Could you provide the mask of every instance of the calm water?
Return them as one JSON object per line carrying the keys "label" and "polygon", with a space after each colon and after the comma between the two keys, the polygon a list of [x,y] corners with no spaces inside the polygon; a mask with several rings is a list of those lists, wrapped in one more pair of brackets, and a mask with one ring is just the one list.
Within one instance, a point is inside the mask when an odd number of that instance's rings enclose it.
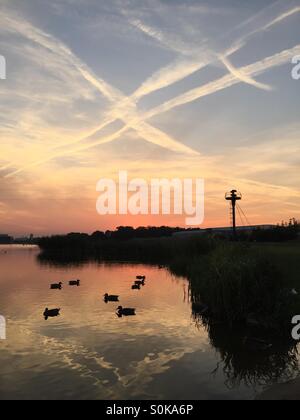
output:
{"label": "calm water", "polygon": [[[0,247],[0,314],[7,318],[7,341],[0,341],[0,399],[7,399],[229,399],[254,398],[266,385],[296,377],[299,367],[296,349],[282,346],[276,353],[258,353],[246,348],[239,334],[226,331],[223,326],[215,325],[207,329],[195,318],[188,297],[188,283],[185,279],[173,277],[167,270],[141,265],[89,263],[78,267],[60,267],[42,264],[37,261],[38,252],[35,248],[19,247]],[[136,307],[137,313],[136,317],[118,318],[115,313],[116,303],[104,304],[102,297],[105,292],[120,295],[122,306]],[[139,291],[131,291],[131,285],[137,274],[147,275],[146,285]],[[61,316],[46,320],[42,317],[45,307],[61,309]],[[66,284],[61,291],[50,291],[49,283],[62,281]],[[67,280],[80,277],[82,286],[72,288],[67,285]]]}

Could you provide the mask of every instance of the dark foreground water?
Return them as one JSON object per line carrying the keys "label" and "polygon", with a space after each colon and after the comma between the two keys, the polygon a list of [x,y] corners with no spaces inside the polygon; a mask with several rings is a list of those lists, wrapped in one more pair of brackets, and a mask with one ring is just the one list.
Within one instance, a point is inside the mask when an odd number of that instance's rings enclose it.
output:
{"label": "dark foreground water", "polygon": [[[25,247],[0,247],[0,314],[7,318],[7,340],[0,340],[0,399],[239,399],[243,398],[252,399],[263,389],[274,383],[294,378],[298,373],[299,368],[297,348],[283,345],[276,349],[265,351],[251,349],[246,346],[240,331],[228,331],[221,325],[203,326],[189,301],[189,286],[186,279],[173,277],[167,270],[141,265],[89,263],[78,267],[46,265],[38,262],[38,249]],[[120,295],[120,305],[136,308],[136,317],[118,318],[115,313],[116,303],[104,303],[102,295],[107,292]],[[146,285],[139,291],[130,290],[137,274],[147,275]],[[45,319],[43,315],[45,307],[61,309],[61,317]],[[65,285],[61,291],[49,290],[49,283],[63,281]],[[81,279],[81,286],[72,288],[66,284],[72,278]]]}

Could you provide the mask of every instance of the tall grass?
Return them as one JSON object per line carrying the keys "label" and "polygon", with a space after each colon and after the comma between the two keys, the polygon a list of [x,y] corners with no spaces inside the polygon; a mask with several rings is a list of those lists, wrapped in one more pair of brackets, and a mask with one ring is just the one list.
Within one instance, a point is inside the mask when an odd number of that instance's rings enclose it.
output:
{"label": "tall grass", "polygon": [[269,260],[245,246],[223,243],[218,246],[210,255],[205,258],[200,259],[197,263],[193,262],[189,274],[191,285],[192,301],[201,301],[209,306],[210,314],[216,319],[231,324],[243,322],[247,322],[250,318],[256,320],[259,325],[271,328],[278,328],[290,322],[292,297],[286,288],[280,270]]}

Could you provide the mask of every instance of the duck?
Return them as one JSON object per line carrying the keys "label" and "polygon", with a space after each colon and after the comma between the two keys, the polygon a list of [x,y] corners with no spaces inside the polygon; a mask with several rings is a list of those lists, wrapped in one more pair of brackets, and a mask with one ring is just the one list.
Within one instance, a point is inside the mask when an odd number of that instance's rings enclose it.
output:
{"label": "duck", "polygon": [[140,285],[134,284],[132,286],[132,290],[140,290]]}
{"label": "duck", "polygon": [[104,300],[106,303],[109,302],[118,302],[119,300],[119,296],[117,295],[110,295],[107,293],[105,294],[104,295]]}
{"label": "duck", "polygon": [[134,316],[136,315],[135,308],[124,308],[121,306],[120,305],[117,309],[117,314],[119,317],[126,316]]}
{"label": "duck", "polygon": [[51,284],[50,287],[51,291],[52,290],[58,289],[61,290],[62,288],[63,283],[61,282],[60,282],[56,284]]}
{"label": "duck", "polygon": [[46,308],[43,314],[43,315],[45,318],[46,321],[49,317],[56,317],[60,315],[60,309],[50,309]]}
{"label": "duck", "polygon": [[137,281],[138,280],[142,280],[145,281],[146,277],[147,276],[143,276],[139,275],[140,276],[136,276]]}
{"label": "duck", "polygon": [[71,280],[73,281],[69,281],[69,286],[80,286],[80,280]]}
{"label": "duck", "polygon": [[144,286],[145,285],[145,281],[141,280],[137,280],[136,282],[135,280],[135,285],[140,286]]}

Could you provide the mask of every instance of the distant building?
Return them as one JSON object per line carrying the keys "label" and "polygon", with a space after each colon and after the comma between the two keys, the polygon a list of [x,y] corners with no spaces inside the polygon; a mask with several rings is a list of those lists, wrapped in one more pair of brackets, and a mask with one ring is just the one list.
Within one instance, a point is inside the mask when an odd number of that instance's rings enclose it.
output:
{"label": "distant building", "polygon": [[33,244],[34,242],[34,237],[32,233],[30,236],[18,237],[14,239],[14,243],[17,244]]}
{"label": "distant building", "polygon": [[13,242],[13,238],[10,236],[6,234],[0,234],[0,244],[11,244]]}
{"label": "distant building", "polygon": [[[203,235],[209,233],[218,235],[226,235],[230,236],[232,233],[232,227],[216,227],[218,228],[213,228],[203,229],[196,231],[187,231],[177,232],[172,235],[178,237],[196,236]],[[236,228],[237,232],[251,233],[251,232],[259,229],[262,230],[267,230],[272,229],[276,227],[275,225],[255,225],[251,226],[240,226]]]}

